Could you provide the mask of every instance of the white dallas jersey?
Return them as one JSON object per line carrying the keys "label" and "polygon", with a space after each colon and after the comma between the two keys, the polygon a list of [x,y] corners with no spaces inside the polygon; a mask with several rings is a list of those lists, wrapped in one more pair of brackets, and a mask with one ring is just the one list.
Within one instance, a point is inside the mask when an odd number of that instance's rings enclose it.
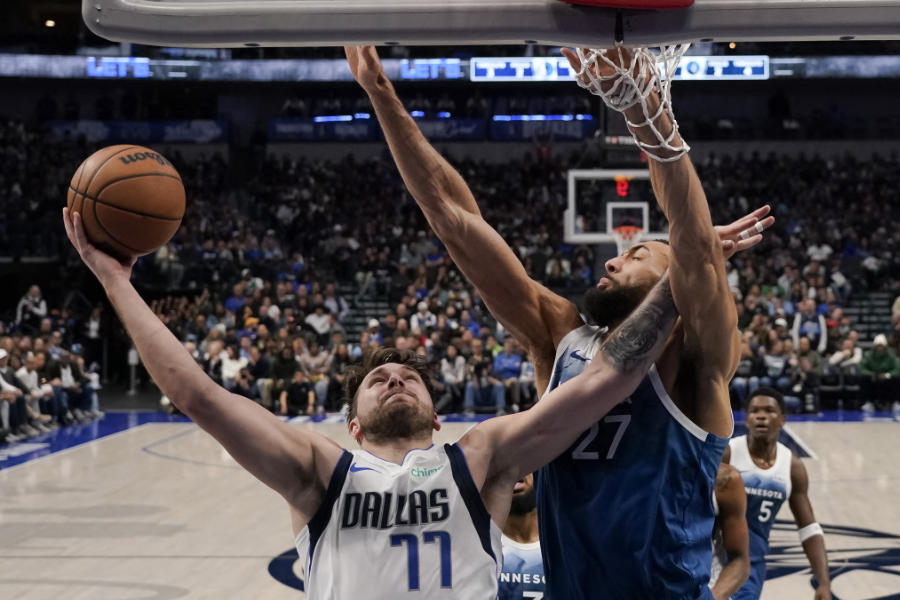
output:
{"label": "white dallas jersey", "polygon": [[464,455],[456,443],[409,451],[401,464],[389,462],[362,450],[345,451],[335,468],[321,507],[296,539],[296,546],[304,567],[307,598],[311,600],[435,599],[496,600],[502,552],[500,529],[490,518],[469,472]]}

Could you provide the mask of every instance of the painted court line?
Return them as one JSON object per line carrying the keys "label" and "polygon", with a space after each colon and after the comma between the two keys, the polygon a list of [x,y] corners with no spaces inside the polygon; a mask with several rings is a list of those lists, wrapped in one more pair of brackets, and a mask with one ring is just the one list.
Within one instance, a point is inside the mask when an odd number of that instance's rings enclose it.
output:
{"label": "painted court line", "polygon": [[800,436],[796,433],[787,425],[786,425],[781,429],[785,432],[796,442],[798,446],[802,448],[813,460],[818,460],[817,454],[804,442]]}
{"label": "painted court line", "polygon": [[95,444],[135,431],[153,423],[144,423],[91,440],[86,441],[51,453],[35,457],[19,464],[0,469],[0,476],[8,472],[21,467],[34,464],[45,459],[56,457],[89,447],[91,444]]}

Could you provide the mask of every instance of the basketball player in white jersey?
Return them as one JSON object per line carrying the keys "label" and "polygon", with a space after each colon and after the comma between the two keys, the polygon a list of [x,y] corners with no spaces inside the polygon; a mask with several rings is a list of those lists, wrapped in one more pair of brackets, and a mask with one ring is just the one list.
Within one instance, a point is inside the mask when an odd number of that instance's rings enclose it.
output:
{"label": "basketball player in white jersey", "polygon": [[499,524],[507,519],[515,483],[563,451],[580,433],[584,422],[596,421],[635,390],[670,334],[677,316],[666,276],[662,278],[620,329],[607,340],[588,369],[528,411],[486,421],[469,430],[456,444],[435,447],[431,434],[440,427],[429,390],[427,370],[413,352],[386,348],[370,355],[364,365],[346,374],[345,392],[349,400],[348,429],[361,448],[349,452],[315,431],[291,427],[260,406],[215,384],[197,365],[172,333],[157,319],[129,281],[134,261],[120,262],[87,242],[79,213],[71,217],[64,208],[64,223],[69,239],[100,282],[155,382],[177,407],[220,443],[238,463],[287,500],[299,554],[304,563],[307,597],[313,600],[399,599],[406,598],[481,600],[496,599],[501,556]]}
{"label": "basketball player in white jersey", "polygon": [[766,554],[769,550],[769,535],[781,505],[787,500],[796,521],[799,536],[817,583],[815,600],[831,600],[831,579],[828,572],[828,556],[825,550],[825,535],[816,520],[807,493],[809,481],[803,462],[778,440],[784,421],[784,397],[778,390],[762,387],[750,394],[747,406],[747,434],[732,439],[722,460],[733,465],[741,474],[747,495],[747,523],[750,529],[750,578],[733,597],[737,600],[755,600],[759,598],[766,576]]}
{"label": "basketball player in white jersey", "polygon": [[502,529],[503,564],[500,576],[498,600],[542,600],[546,586],[539,540],[538,525],[533,475],[530,474],[517,482],[514,488],[509,515]]}
{"label": "basketball player in white jersey", "polygon": [[709,584],[715,600],[730,600],[732,596],[744,583],[750,575],[749,538],[746,516],[747,500],[742,480],[736,468],[724,462],[720,464],[716,480],[714,503],[716,516],[713,532],[713,561]]}
{"label": "basketball player in white jersey", "polygon": [[[552,390],[587,367],[605,336],[620,325],[667,268],[681,319],[660,357],[635,395],[600,422],[585,421],[581,438],[535,476],[548,599],[563,600],[582,598],[707,598],[711,550],[709,541],[714,519],[712,500],[715,475],[733,426],[727,385],[738,362],[740,345],[734,301],[725,274],[725,259],[736,251],[756,245],[773,221],[766,206],[725,228],[714,228],[701,184],[687,154],[668,162],[648,161],[655,195],[669,222],[671,246],[654,240],[639,244],[606,263],[607,275],[585,294],[585,311],[593,324],[585,324],[576,305],[531,279],[510,247],[483,219],[474,197],[458,172],[429,144],[397,96],[372,47],[345,48],[351,71],[371,100],[394,159],[408,189],[459,268],[475,286],[494,317],[523,344],[534,362],[539,389]],[[654,124],[666,137],[674,128],[665,113]],[[636,136],[656,142],[648,127],[637,128]],[[647,99],[652,111],[661,103],[654,91]],[[626,118],[635,123],[643,119],[626,111]]]}
{"label": "basketball player in white jersey", "polygon": [[798,528],[798,535],[818,585],[814,595],[815,600],[831,600],[830,579],[823,530],[815,519],[808,495],[808,476],[803,462],[778,440],[785,421],[783,395],[776,389],[761,387],[749,396],[746,420],[748,434],[732,438],[722,460],[737,468],[743,480],[747,498],[747,520],[750,536],[750,554],[751,570],[749,580],[732,596],[736,600],[758,600],[762,592],[766,569],[765,556],[768,551],[768,539],[777,514],[786,499]]}

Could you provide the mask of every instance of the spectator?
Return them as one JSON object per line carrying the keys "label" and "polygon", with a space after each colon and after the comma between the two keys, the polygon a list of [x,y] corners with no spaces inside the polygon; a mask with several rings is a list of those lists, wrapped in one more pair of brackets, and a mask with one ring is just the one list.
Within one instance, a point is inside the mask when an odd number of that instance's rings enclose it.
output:
{"label": "spectator", "polygon": [[498,416],[505,413],[505,397],[503,384],[496,378],[492,372],[493,361],[490,357],[484,354],[481,339],[472,339],[471,345],[472,353],[467,362],[468,374],[464,395],[464,413],[468,416],[473,415],[476,406],[489,406],[493,408]]}
{"label": "spectator", "polygon": [[410,327],[413,332],[425,333],[426,329],[435,327],[437,323],[437,318],[429,309],[428,302],[422,301],[417,304],[417,311],[410,319]]}
{"label": "spectator", "polygon": [[87,423],[97,416],[92,408],[93,396],[93,390],[88,379],[81,370],[68,351],[64,351],[60,356],[58,367],[60,386],[65,393],[68,400],[68,404],[76,419]]}
{"label": "spectator", "polygon": [[[236,378],[241,370],[248,366],[248,359],[241,355],[238,346],[231,344],[224,349],[226,354],[221,361],[221,374],[223,386],[230,391],[233,389]],[[248,340],[250,338],[241,338]]]}
{"label": "spectator", "polygon": [[772,387],[781,391],[786,391],[790,385],[790,354],[785,352],[785,346],[787,342],[776,340],[770,344],[767,350],[762,356],[763,362],[763,371],[765,374],[761,376],[759,382],[761,387]]}
{"label": "spectator", "polygon": [[466,374],[466,360],[459,352],[457,346],[451,343],[447,346],[446,354],[440,361],[440,380],[445,384],[445,392],[437,404],[441,410],[448,407],[453,411],[458,407],[463,396]]}
{"label": "spectator", "polygon": [[38,400],[35,396],[31,395],[29,388],[18,378],[15,371],[9,364],[9,353],[4,349],[0,349],[0,377],[4,383],[0,388],[8,391],[16,397],[14,401],[19,412],[17,420],[27,426],[25,430],[30,433],[31,428],[41,434],[47,432],[51,429],[45,425],[52,419],[47,415],[41,415]]}
{"label": "spectator", "polygon": [[16,373],[17,379],[27,388],[27,394],[37,402],[39,412],[49,417],[45,421],[50,421],[60,425],[67,425],[73,423],[74,419],[65,408],[61,392],[55,393],[51,386],[41,386],[37,369],[38,359],[33,355],[27,355],[23,364]]}
{"label": "spectator", "polygon": [[20,300],[17,306],[16,313],[16,322],[23,331],[28,332],[37,332],[40,328],[41,320],[45,318],[48,314],[46,301],[42,298],[40,287],[36,285],[32,285],[27,292]]}
{"label": "spectator", "polygon": [[315,332],[318,338],[318,342],[321,344],[327,343],[328,338],[332,327],[331,318],[323,304],[316,304],[313,313],[306,316],[305,321]]}
{"label": "spectator", "polygon": [[279,405],[273,409],[282,414],[286,414],[287,408],[284,395],[294,378],[294,373],[301,368],[295,356],[293,349],[289,346],[285,346],[280,351],[272,366],[272,398],[279,398]]}
{"label": "spectator", "polygon": [[309,343],[308,350],[303,353],[299,358],[300,366],[314,387],[316,398],[316,410],[317,414],[321,414],[325,412],[325,404],[327,397],[328,385],[329,381],[328,376],[331,360],[331,354],[323,350],[318,341],[314,340]]}
{"label": "spectator", "polygon": [[874,337],[872,349],[866,353],[860,365],[860,373],[865,376],[864,394],[866,401],[862,408],[868,412],[877,409],[885,409],[893,400],[895,409],[900,407],[897,401],[900,396],[900,364],[893,350],[887,347],[887,337],[883,334],[879,334]]}
{"label": "spectator", "polygon": [[521,394],[521,399],[522,403],[520,407],[523,410],[531,407],[537,400],[537,396],[538,392],[536,388],[535,371],[534,364],[526,357],[522,361],[519,379]]}
{"label": "spectator", "polygon": [[281,392],[280,398],[281,414],[293,416],[304,414],[313,414],[316,400],[316,395],[312,385],[308,380],[304,372],[298,369],[293,374],[291,381],[285,390]]}
{"label": "spectator", "polygon": [[340,322],[344,321],[349,313],[349,307],[345,299],[340,295],[336,291],[334,282],[329,282],[326,286],[324,294],[324,305],[329,312]]}
{"label": "spectator", "polygon": [[795,317],[791,334],[794,346],[798,347],[801,336],[809,338],[810,342],[820,355],[826,351],[828,340],[828,334],[826,321],[824,315],[816,313],[816,305],[814,300],[810,299],[805,299],[800,304],[800,308]]}
{"label": "spectator", "polygon": [[273,380],[271,377],[271,364],[267,356],[263,355],[258,345],[254,345],[250,347],[247,367],[250,378],[255,388],[255,393],[250,397],[259,398],[261,404],[269,410],[273,410],[272,393]]}
{"label": "spectator", "polygon": [[809,338],[804,336],[800,338],[799,344],[796,356],[796,365],[792,372],[792,392],[799,394],[803,394],[806,402],[805,409],[811,413],[815,408],[816,393],[820,382],[820,378],[824,371],[824,362],[820,354],[812,348]]}
{"label": "spectator", "polygon": [[506,391],[506,395],[513,412],[518,412],[521,405],[521,392],[519,379],[522,360],[520,355],[515,352],[515,342],[511,336],[507,336],[502,347],[502,351],[495,356],[492,367],[493,373],[501,382]]}
{"label": "spectator", "polygon": [[731,385],[737,398],[737,405],[739,409],[744,409],[747,396],[760,386],[760,375],[764,373],[763,362],[751,347],[749,339],[745,338],[742,342],[741,355],[735,374],[732,380]]}

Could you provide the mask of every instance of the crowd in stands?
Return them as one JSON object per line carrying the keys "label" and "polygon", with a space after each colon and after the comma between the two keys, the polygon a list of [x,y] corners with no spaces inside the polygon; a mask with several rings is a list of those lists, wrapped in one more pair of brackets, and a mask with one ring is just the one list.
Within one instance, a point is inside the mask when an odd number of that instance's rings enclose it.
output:
{"label": "crowd in stands", "polygon": [[[439,409],[507,411],[526,408],[536,397],[533,367],[519,347],[494,321],[427,226],[389,159],[319,161],[266,157],[241,186],[228,185],[228,164],[220,155],[188,161],[172,155],[186,183],[190,200],[183,226],[168,245],[137,263],[134,280],[155,298],[151,306],[210,375],[228,388],[285,415],[338,410],[343,368],[373,346],[393,345],[418,351],[435,368]],[[870,291],[897,292],[899,277],[900,206],[886,200],[900,184],[897,156],[829,159],[807,156],[694,156],[716,223],[728,223],[764,203],[771,203],[778,221],[759,248],[735,256],[727,268],[745,344],[733,385],[735,407],[758,385],[770,385],[786,392],[798,410],[816,410],[830,388],[859,388],[845,406],[888,406],[899,397],[896,351],[900,340],[900,304],[894,304],[894,330],[861,340],[853,320],[842,312],[851,298]],[[531,277],[575,298],[600,276],[603,266],[594,248],[563,243],[561,220],[566,198],[566,168],[581,158],[550,153],[501,165],[463,159],[456,165],[471,187],[485,217],[513,247]],[[72,254],[61,232],[58,207],[73,166],[90,152],[82,140],[49,141],[41,134],[11,123],[0,128],[0,188],[10,207],[0,214],[0,255]],[[89,342],[66,323],[65,311],[43,306],[38,299],[22,301],[16,315],[4,315],[16,337],[4,337],[0,343],[15,371],[27,366],[29,355],[49,354],[37,371],[57,368],[63,361],[46,348],[60,330],[72,364]],[[13,435],[47,415],[50,423],[89,417],[97,409],[91,384],[64,387],[51,382],[45,396],[23,409],[5,388]],[[363,312],[364,301],[386,300],[389,312],[363,315],[370,320],[363,331],[348,331],[349,316]],[[664,226],[656,209],[654,229]]]}
{"label": "crowd in stands", "polygon": [[8,325],[0,321],[0,443],[9,443],[32,437],[64,425],[90,422],[103,416],[99,408],[97,390],[101,387],[97,370],[101,339],[99,306],[84,319],[78,319],[67,309],[49,311],[39,287],[33,284],[22,297],[17,306],[15,320]]}

